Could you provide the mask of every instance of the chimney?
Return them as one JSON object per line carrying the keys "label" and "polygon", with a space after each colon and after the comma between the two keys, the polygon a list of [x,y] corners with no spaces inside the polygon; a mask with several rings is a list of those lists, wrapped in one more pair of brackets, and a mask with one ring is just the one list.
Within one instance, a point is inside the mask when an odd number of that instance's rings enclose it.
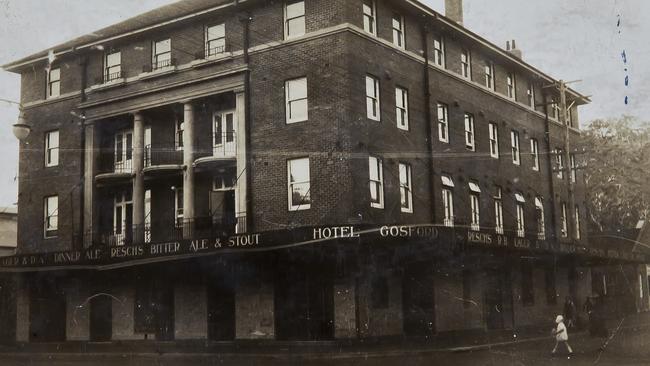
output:
{"label": "chimney", "polygon": [[457,23],[461,25],[463,24],[463,0],[445,0],[445,16],[449,18]]}
{"label": "chimney", "polygon": [[513,40],[511,41],[507,41],[506,44],[506,51],[512,55],[513,56],[519,59],[522,59],[522,51],[516,47],[516,42],[517,41]]}

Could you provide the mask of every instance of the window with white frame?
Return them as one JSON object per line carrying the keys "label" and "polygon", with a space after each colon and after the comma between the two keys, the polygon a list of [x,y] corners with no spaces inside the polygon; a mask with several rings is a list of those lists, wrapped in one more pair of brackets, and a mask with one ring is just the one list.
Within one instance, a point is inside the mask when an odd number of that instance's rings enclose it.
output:
{"label": "window with white frame", "polygon": [[412,187],[411,164],[401,163],[399,165],[400,196],[401,208],[401,212],[409,213],[413,213],[413,202]]}
{"label": "window with white frame", "polygon": [[534,85],[532,81],[531,80],[528,84],[527,91],[527,98],[528,106],[532,107],[530,108],[535,108],[535,96]]}
{"label": "window with white frame", "polygon": [[535,200],[536,215],[537,223],[537,235],[539,240],[545,240],[545,218],[543,201],[541,197],[536,197]]}
{"label": "window with white frame", "polygon": [[60,96],[61,76],[61,68],[54,68],[49,70],[48,74],[47,91],[47,98],[51,98]]}
{"label": "window with white frame", "polygon": [[45,167],[51,167],[59,165],[59,130],[50,131],[45,134]]}
{"label": "window with white frame", "polygon": [[484,67],[484,82],[485,87],[491,90],[494,90],[494,65],[491,63],[487,63]]}
{"label": "window with white frame", "polygon": [[532,170],[537,171],[539,171],[540,167],[539,156],[539,147],[538,142],[536,139],[532,138],[530,140],[530,145],[532,161]]}
{"label": "window with white frame", "polygon": [[499,159],[499,150],[498,131],[498,127],[496,123],[490,121],[489,126],[490,156],[493,158]]}
{"label": "window with white frame", "polygon": [[397,127],[404,130],[409,130],[408,102],[408,91],[405,89],[400,87],[396,87],[395,91],[396,99],[396,115]]}
{"label": "window with white frame", "polygon": [[287,166],[288,182],[288,206],[290,211],[305,210],[311,208],[310,181],[310,167],[309,158],[300,158],[296,159],[288,160]]}
{"label": "window with white frame", "polygon": [[174,214],[175,220],[177,227],[182,227],[184,219],[184,206],[183,195],[184,195],[182,187],[176,187],[174,191],[175,194],[174,199]]}
{"label": "window with white frame", "polygon": [[145,243],[151,243],[151,222],[152,224],[151,215],[151,189],[146,189],[144,197],[144,215],[145,213],[144,222],[144,239]]}
{"label": "window with white frame", "polygon": [[445,67],[445,45],[444,40],[442,36],[437,37],[439,38],[434,39],[434,63],[439,66],[443,68]]}
{"label": "window with white frame", "polygon": [[375,2],[374,0],[363,0],[363,16],[364,30],[369,33],[376,35],[376,17],[375,13],[376,9]]}
{"label": "window with white frame", "polygon": [[512,72],[508,73],[506,78],[507,86],[507,94],[508,98],[515,100],[516,100],[516,81],[515,76]]}
{"label": "window with white frame", "polygon": [[577,179],[577,170],[575,154],[570,154],[570,175],[571,183],[576,183]]}
{"label": "window with white frame", "polygon": [[286,119],[286,124],[300,122],[308,120],[308,97],[307,78],[306,77],[285,81]]}
{"label": "window with white frame", "polygon": [[370,199],[370,203],[371,207],[375,208],[384,209],[384,200],[383,163],[381,159],[377,157],[371,156],[369,158],[369,179]]}
{"label": "window with white frame", "polygon": [[451,177],[447,175],[441,175],[442,185],[442,199],[444,211],[443,225],[449,227],[454,227],[454,214],[453,191],[454,185],[453,181]]}
{"label": "window with white frame", "polygon": [[558,148],[555,149],[556,170],[556,174],[557,178],[562,179],[564,179],[564,153],[562,149]]}
{"label": "window with white frame", "polygon": [[206,27],[205,34],[205,56],[208,57],[214,56],[222,54],[226,51],[226,42],[225,25],[224,23]]}
{"label": "window with white frame", "polygon": [[367,75],[366,78],[366,90],[367,118],[378,121],[380,120],[380,103],[379,84],[379,80],[373,76]]}
{"label": "window with white frame", "polygon": [[114,51],[116,52],[107,53],[105,57],[105,61],[104,80],[105,82],[109,82],[118,79],[122,78],[121,67],[121,51]]}
{"label": "window with white frame", "polygon": [[58,235],[58,196],[54,195],[55,196],[49,196],[44,198],[44,235],[46,238],[55,237]]}
{"label": "window with white frame", "polygon": [[565,238],[568,237],[568,224],[567,211],[566,204],[562,202],[561,207],[561,237]]}
{"label": "window with white frame", "polygon": [[184,121],[182,117],[178,116],[177,117],[175,123],[175,148],[178,152],[178,150],[182,150],[184,145],[183,137],[184,129]]}
{"label": "window with white frame", "polygon": [[504,234],[503,213],[502,191],[501,187],[496,187],[494,196],[493,197],[494,202],[495,218],[495,232],[498,234]]}
{"label": "window with white frame", "polygon": [[392,18],[392,22],[393,44],[396,46],[403,49],[405,47],[404,32],[404,18],[402,15],[394,13]]}
{"label": "window with white frame", "polygon": [[284,16],[285,14],[285,40],[293,37],[297,37],[305,34],[306,30],[305,19],[305,6],[304,1],[289,1],[285,3]]}
{"label": "window with white frame", "polygon": [[171,49],[171,39],[164,39],[153,43],[153,48],[152,69],[155,70],[163,68],[172,66]]}
{"label": "window with white frame", "polygon": [[550,117],[554,119],[558,119],[560,114],[560,108],[556,98],[555,97],[551,97],[550,110]]}
{"label": "window with white frame", "polygon": [[575,223],[574,221],[575,231],[575,239],[580,239],[581,237],[580,212],[579,207],[577,204],[574,209],[574,213],[575,217],[574,216]]}
{"label": "window with white frame", "polygon": [[472,151],[475,151],[475,147],[474,124],[474,115],[467,113],[465,113],[464,122],[465,120],[465,132],[466,148]]}
{"label": "window with white frame", "polygon": [[471,54],[469,50],[463,50],[461,53],[461,74],[464,78],[469,79],[471,79]]}
{"label": "window with white frame", "polygon": [[520,145],[519,134],[517,131],[513,130],[511,132],[511,152],[513,164],[518,165],[520,165]]}
{"label": "window with white frame", "polygon": [[129,130],[121,131],[115,134],[114,145],[114,171],[117,173],[131,173],[133,166],[133,131]]}
{"label": "window with white frame", "polygon": [[478,231],[480,230],[480,198],[481,190],[479,186],[476,182],[471,182],[470,180],[469,185],[470,196],[471,216],[471,220],[470,224],[471,230]]}
{"label": "window with white frame", "polygon": [[524,208],[525,200],[523,194],[518,192],[515,193],[516,209],[516,219],[517,237],[525,237],[525,213]]}
{"label": "window with white frame", "polygon": [[442,103],[438,103],[437,106],[438,130],[439,141],[449,143],[448,118],[448,106]]}

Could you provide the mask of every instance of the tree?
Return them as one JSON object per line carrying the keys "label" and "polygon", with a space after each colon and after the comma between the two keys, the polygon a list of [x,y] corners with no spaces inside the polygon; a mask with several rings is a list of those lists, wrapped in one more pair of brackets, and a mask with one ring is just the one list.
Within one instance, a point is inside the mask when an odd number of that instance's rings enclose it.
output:
{"label": "tree", "polygon": [[650,128],[633,117],[624,116],[617,119],[600,119],[592,121],[589,127],[583,131],[580,143],[584,153],[582,166],[585,174],[587,203],[592,231],[616,231],[622,229],[635,227],[638,221],[648,219],[650,198]]}

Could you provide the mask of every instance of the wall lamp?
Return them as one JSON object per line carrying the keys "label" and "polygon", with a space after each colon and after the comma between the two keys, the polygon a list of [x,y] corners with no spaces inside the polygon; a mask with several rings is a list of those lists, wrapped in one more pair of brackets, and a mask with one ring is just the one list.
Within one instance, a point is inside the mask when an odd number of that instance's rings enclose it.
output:
{"label": "wall lamp", "polygon": [[0,99],[0,101],[11,104],[17,105],[19,108],[19,116],[17,121],[12,127],[12,131],[14,135],[18,140],[23,141],[28,137],[31,131],[31,127],[26,123],[25,114],[23,110],[22,105],[18,102],[13,101],[5,99]]}

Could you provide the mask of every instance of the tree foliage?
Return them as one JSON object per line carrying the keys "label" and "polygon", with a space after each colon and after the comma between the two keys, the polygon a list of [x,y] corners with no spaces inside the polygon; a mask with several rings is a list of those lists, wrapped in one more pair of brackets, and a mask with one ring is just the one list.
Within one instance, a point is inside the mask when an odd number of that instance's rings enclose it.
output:
{"label": "tree foliage", "polygon": [[591,231],[612,231],[635,227],[638,221],[647,219],[650,212],[650,129],[647,124],[640,123],[637,119],[627,116],[616,119],[600,119],[594,121],[583,131],[580,144],[584,154],[582,158],[587,190],[587,203],[590,217]]}

